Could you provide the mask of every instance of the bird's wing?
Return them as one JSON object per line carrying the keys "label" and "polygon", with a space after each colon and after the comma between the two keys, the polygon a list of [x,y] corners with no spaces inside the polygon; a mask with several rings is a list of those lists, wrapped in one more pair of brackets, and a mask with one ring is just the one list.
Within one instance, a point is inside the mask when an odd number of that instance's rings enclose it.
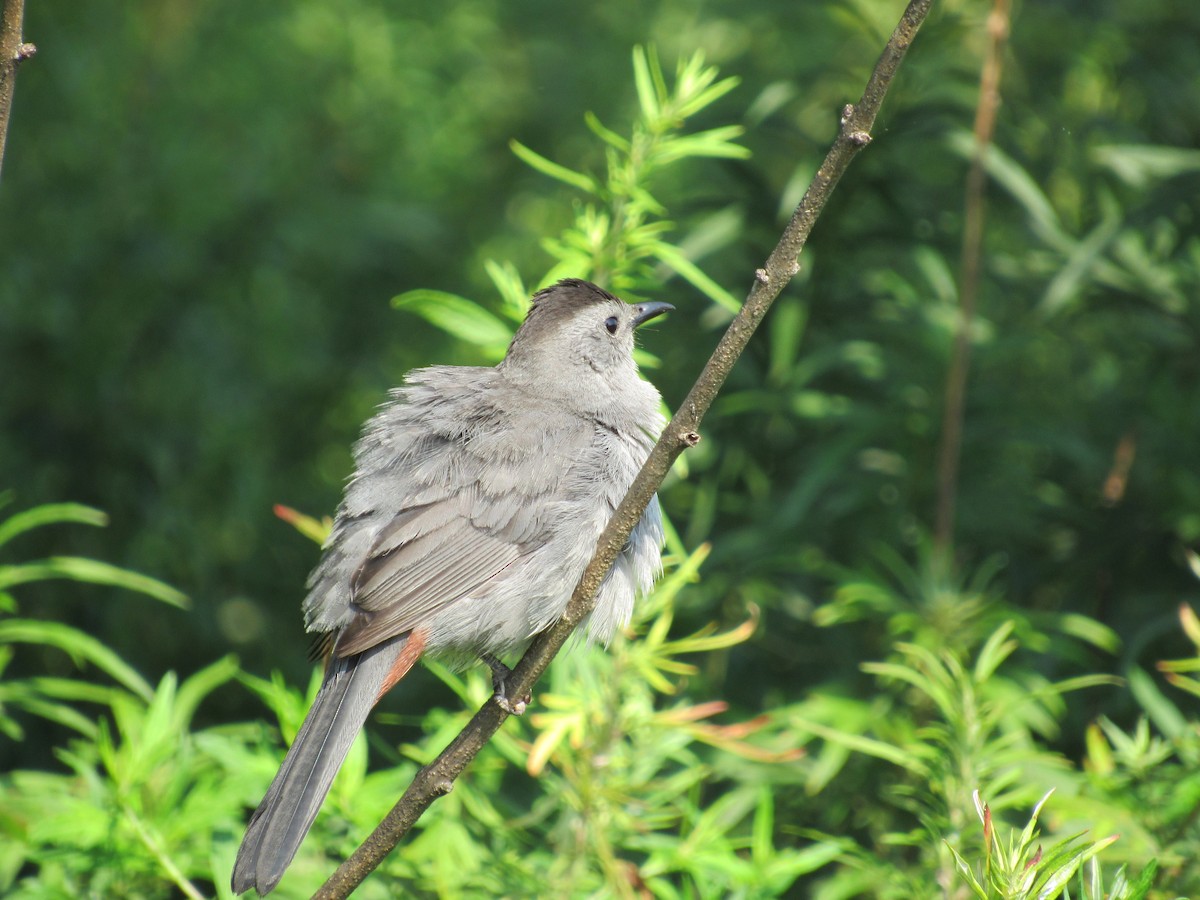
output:
{"label": "bird's wing", "polygon": [[559,514],[557,492],[594,435],[569,413],[528,394],[506,396],[496,370],[441,367],[412,373],[403,389],[369,421],[355,450],[356,472],[348,487],[320,564],[310,578],[305,610],[309,630],[337,634],[335,655],[345,656],[422,626],[440,611],[463,597],[483,598],[493,580],[546,542],[550,524]]}
{"label": "bird's wing", "polygon": [[368,554],[351,577],[350,600],[357,614],[338,637],[334,650],[338,657],[358,653],[390,637],[414,630],[455,600],[480,592],[485,585],[528,552],[527,546],[512,538],[507,528],[480,527],[471,520],[472,507],[479,502],[470,490],[433,502],[412,506],[399,513],[379,532]]}

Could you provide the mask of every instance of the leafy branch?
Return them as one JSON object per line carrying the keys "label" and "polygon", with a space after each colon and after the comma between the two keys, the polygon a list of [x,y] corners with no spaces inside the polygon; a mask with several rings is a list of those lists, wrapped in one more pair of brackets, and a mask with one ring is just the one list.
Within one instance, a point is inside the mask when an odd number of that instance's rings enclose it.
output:
{"label": "leafy branch", "polygon": [[[1028,897],[1046,900],[1060,896],[1080,867],[1118,839],[1116,835],[1084,843],[1084,833],[1073,834],[1046,848],[1039,843],[1038,818],[1052,792],[1046,794],[1036,805],[1027,823],[1019,833],[1014,831],[1005,839],[998,834],[989,806],[983,802],[977,790],[971,795],[984,832],[984,859],[981,878],[965,858],[947,842],[947,847],[953,856],[958,873],[978,900],[1023,900]],[[1149,881],[1138,894],[1115,890],[1110,894],[1098,889],[1098,876],[1093,869],[1093,889],[1089,895],[1096,900],[1105,897],[1143,897]]]}
{"label": "leafy branch", "polygon": [[544,280],[549,283],[564,277],[586,277],[611,286],[619,295],[634,285],[630,283],[649,259],[669,267],[733,316],[741,306],[731,294],[706,275],[675,246],[661,238],[671,223],[652,220],[666,211],[660,202],[645,188],[653,175],[676,161],[692,157],[747,158],[749,151],[732,141],[744,130],[734,124],[683,136],[675,133],[686,119],[722,97],[739,84],[735,77],[716,81],[717,69],[705,67],[701,53],[679,63],[673,88],[668,87],[653,49],[636,48],[632,57],[641,118],[628,139],[605,127],[593,113],[586,116],[587,125],[606,145],[606,176],[604,180],[560,166],[514,140],[513,151],[533,168],[578,189],[591,197],[576,225],[562,240],[546,240],[544,248],[559,261]]}
{"label": "leafy branch", "polygon": [[[662,267],[676,273],[717,305],[728,321],[742,304],[696,265],[697,250],[688,250],[666,239],[674,224],[666,218],[667,208],[650,192],[655,180],[673,165],[695,158],[746,158],[749,150],[733,142],[744,130],[735,124],[687,134],[681,133],[687,120],[730,92],[738,83],[736,78],[717,79],[718,69],[706,66],[699,52],[678,65],[673,85],[668,86],[654,49],[637,47],[632,55],[640,112],[628,136],[616,133],[590,112],[584,116],[588,127],[605,145],[605,164],[603,173],[579,171],[553,161],[514,139],[510,144],[514,154],[533,169],[582,194],[573,222],[557,237],[544,239],[541,246],[555,261],[538,283],[542,287],[567,276],[590,279],[628,298],[642,291]],[[416,288],[392,299],[395,307],[415,314],[459,340],[475,347],[488,362],[502,360],[514,329],[526,315],[530,291],[513,266],[488,259],[484,267],[503,300],[498,316],[473,300],[443,291]],[[705,250],[732,233],[726,212],[718,212],[702,227],[708,233]],[[643,351],[638,351],[641,363],[649,362]]]}

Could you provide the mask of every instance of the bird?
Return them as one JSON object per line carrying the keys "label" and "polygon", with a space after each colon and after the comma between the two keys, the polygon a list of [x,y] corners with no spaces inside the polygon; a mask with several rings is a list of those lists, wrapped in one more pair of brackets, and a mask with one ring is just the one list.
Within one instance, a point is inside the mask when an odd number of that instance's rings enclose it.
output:
{"label": "bird", "polygon": [[[497,674],[498,699],[503,701],[501,656],[517,652],[561,617],[602,532],[644,462],[663,426],[660,394],[639,372],[633,356],[636,327],[675,308],[659,301],[630,304],[589,281],[565,278],[536,293],[502,360],[495,367],[433,366],[412,371],[366,424],[354,448],[355,465],[303,603],[306,629],[314,633],[326,664],[322,685],[276,776],[247,825],[231,876],[232,889],[267,894],[277,885],[311,827],[338,770],[373,706],[425,656],[461,668],[483,658]],[[590,641],[605,643],[630,620],[636,597],[649,592],[660,573],[664,534],[657,496],[646,509],[597,592],[595,608],[579,628]]]}

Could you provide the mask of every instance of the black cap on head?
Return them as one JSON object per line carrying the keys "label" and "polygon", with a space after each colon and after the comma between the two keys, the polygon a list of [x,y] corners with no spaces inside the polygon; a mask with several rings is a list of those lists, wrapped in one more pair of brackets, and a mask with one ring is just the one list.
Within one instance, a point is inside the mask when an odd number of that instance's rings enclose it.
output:
{"label": "black cap on head", "polygon": [[532,303],[536,307],[548,300],[560,300],[573,303],[598,302],[615,300],[621,302],[618,298],[593,283],[581,279],[570,278],[559,281],[535,293],[532,298]]}

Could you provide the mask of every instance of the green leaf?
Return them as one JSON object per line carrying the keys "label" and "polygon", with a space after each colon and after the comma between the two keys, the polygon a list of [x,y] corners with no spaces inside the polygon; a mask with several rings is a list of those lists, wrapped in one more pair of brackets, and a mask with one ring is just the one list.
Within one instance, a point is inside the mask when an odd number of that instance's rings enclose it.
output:
{"label": "green leaf", "polygon": [[155,693],[146,681],[114,652],[98,640],[83,632],[57,622],[16,619],[0,620],[0,643],[25,643],[56,647],[69,655],[78,664],[82,661],[87,661],[98,667],[145,701],[149,702]]}
{"label": "green leaf", "polygon": [[236,677],[241,670],[236,656],[228,655],[189,676],[178,688],[173,715],[176,729],[190,728],[193,716],[200,703],[213,691]]}
{"label": "green leaf", "polygon": [[773,797],[769,788],[764,785],[759,790],[758,799],[753,820],[751,844],[751,856],[755,863],[760,866],[766,864],[774,855],[773,835],[775,821]]}
{"label": "green leaf", "polygon": [[928,776],[928,768],[923,762],[904,749],[897,747],[890,743],[828,727],[816,722],[795,717],[792,722],[797,729],[809,731],[827,741],[836,743],[863,754],[885,760],[922,777]]}
{"label": "green leaf", "polygon": [[68,705],[49,701],[28,690],[22,690],[29,685],[19,685],[0,690],[0,701],[12,706],[18,707],[35,716],[68,727],[88,738],[95,737],[96,725],[90,718]]}
{"label": "green leaf", "polygon": [[392,306],[415,313],[436,327],[461,340],[494,353],[498,348],[501,355],[511,338],[513,330],[501,320],[474,301],[453,294],[434,290],[421,289],[407,292],[392,299]]}
{"label": "green leaf", "polygon": [[995,631],[988,639],[983,648],[979,651],[974,668],[974,681],[981,683],[990,678],[1003,662],[1016,650],[1018,645],[1016,641],[1006,640],[1015,628],[1014,622],[1008,621]]}
{"label": "green leaf", "polygon": [[515,323],[521,323],[530,305],[529,293],[516,268],[511,262],[500,263],[489,258],[484,264],[485,270],[501,296],[505,314]]}
{"label": "green leaf", "polygon": [[[174,672],[167,672],[160,681],[154,696],[144,712],[144,716],[132,716],[122,724],[120,737],[128,742],[132,742],[136,732],[136,740],[146,758],[166,742],[173,742],[177,740],[177,729],[172,715],[177,691],[178,679]],[[129,725],[138,718],[141,728],[137,730]]]}
{"label": "green leaf", "polygon": [[730,142],[744,133],[744,129],[739,126],[728,126],[698,133],[674,137],[662,142],[655,154],[655,163],[664,164],[692,157],[702,157],[744,159],[751,157],[751,152],[748,148]]}
{"label": "green leaf", "polygon": [[1125,674],[1131,693],[1165,736],[1171,739],[1179,739],[1185,734],[1191,731],[1192,727],[1180,711],[1158,688],[1151,677],[1141,667],[1131,666]]}
{"label": "green leaf", "polygon": [[[739,86],[742,80],[734,75],[716,83],[700,92],[679,107],[678,114],[682,117],[689,117],[700,111]],[[717,71],[714,67],[706,70],[714,78]]]}
{"label": "green leaf", "polygon": [[1105,251],[1117,236],[1122,224],[1117,211],[1111,203],[1104,206],[1104,215],[1102,221],[1067,253],[1065,264],[1059,267],[1058,271],[1047,287],[1039,305],[1041,313],[1048,316],[1059,313],[1076,299],[1087,285],[1088,278],[1097,262],[1102,259]]}
{"label": "green leaf", "polygon": [[590,176],[573,170],[547,159],[513,138],[510,142],[510,147],[514,154],[532,168],[550,177],[579,189],[591,195],[599,194],[597,182]]}
{"label": "green leaf", "polygon": [[282,504],[275,504],[273,510],[276,517],[289,524],[301,534],[320,546],[324,544],[332,529],[332,519],[327,516],[320,519],[300,512]]}
{"label": "green leaf", "polygon": [[650,59],[657,63],[652,50],[648,51],[639,45],[633,49],[633,61],[635,86],[642,115],[647,121],[655,121],[660,118],[661,110],[659,103],[660,94],[655,85],[661,85],[661,72],[652,72]]}
{"label": "green leaf", "polygon": [[1158,859],[1151,859],[1137,877],[1130,882],[1128,891],[1123,900],[1144,900],[1153,886],[1158,868]]}
{"label": "green leaf", "polygon": [[1139,189],[1147,187],[1151,181],[1168,179],[1200,170],[1200,150],[1163,145],[1111,144],[1093,147],[1090,152],[1092,159],[1098,164],[1106,167],[1131,187]]}
{"label": "green leaf", "polygon": [[37,695],[63,700],[111,705],[117,696],[125,693],[121,688],[81,681],[76,679],[51,677],[36,677],[25,682]]}
{"label": "green leaf", "polygon": [[[993,144],[989,145],[984,157],[985,168],[989,175],[1021,205],[1029,216],[1034,229],[1046,244],[1063,252],[1071,252],[1076,241],[1063,229],[1062,224],[1049,199],[1035,180],[1010,157]],[[961,156],[969,160],[975,154],[975,138],[971,132],[964,130],[952,132],[948,137],[951,148]]]}
{"label": "green leaf", "polygon": [[66,522],[71,522],[103,527],[109,522],[105,513],[87,506],[71,503],[46,504],[12,515],[0,524],[0,545],[3,545],[19,534],[45,525]]}
{"label": "green leaf", "polygon": [[838,859],[844,852],[841,845],[833,841],[826,841],[817,843],[799,850],[788,850],[775,853],[774,866],[783,873],[787,881],[782,887],[787,888],[795,878],[815,871]]}
{"label": "green leaf", "polygon": [[962,880],[965,881],[979,900],[990,900],[991,895],[978,880],[972,868],[965,858],[947,841],[942,841],[954,858],[956,867]]}
{"label": "green leaf", "polygon": [[741,303],[726,290],[714,281],[692,262],[684,257],[678,248],[664,242],[656,242],[652,249],[654,256],[672,269],[706,296],[728,311],[736,314],[741,308]]}
{"label": "green leaf", "polygon": [[53,557],[43,560],[24,564],[0,567],[0,589],[5,589],[19,584],[52,579],[64,579],[112,586],[139,592],[181,609],[187,609],[191,602],[183,593],[156,579],[106,563],[90,559],[77,557]]}
{"label": "green leaf", "polygon": [[1020,834],[1018,847],[1022,852],[1031,847],[1033,842],[1037,835],[1037,823],[1042,809],[1054,792],[1053,787],[1042,796],[1036,805],[1027,823]]}
{"label": "green leaf", "polygon": [[795,300],[789,299],[782,302],[777,302],[772,310],[768,325],[769,355],[770,363],[769,378],[773,384],[784,384],[793,370],[801,342],[808,320],[809,307]]}
{"label": "green leaf", "polygon": [[1051,874],[1042,883],[1037,895],[1038,900],[1052,900],[1060,895],[1063,889],[1080,866],[1117,840],[1117,836],[1113,836],[1097,841],[1085,848],[1071,848],[1068,858],[1060,862],[1055,851],[1059,847],[1063,847],[1063,855],[1066,855],[1070,844],[1079,839],[1080,834],[1067,839],[1047,853],[1048,860],[1043,858],[1043,863]]}
{"label": "green leaf", "polygon": [[632,145],[628,140],[604,126],[595,114],[589,111],[585,115],[585,122],[590,130],[608,144],[622,153],[628,153]]}
{"label": "green leaf", "polygon": [[1057,627],[1065,633],[1080,639],[1096,647],[1112,653],[1118,653],[1121,647],[1121,640],[1119,635],[1109,627],[1094,619],[1078,614],[1069,613],[1059,616],[1056,620]]}

